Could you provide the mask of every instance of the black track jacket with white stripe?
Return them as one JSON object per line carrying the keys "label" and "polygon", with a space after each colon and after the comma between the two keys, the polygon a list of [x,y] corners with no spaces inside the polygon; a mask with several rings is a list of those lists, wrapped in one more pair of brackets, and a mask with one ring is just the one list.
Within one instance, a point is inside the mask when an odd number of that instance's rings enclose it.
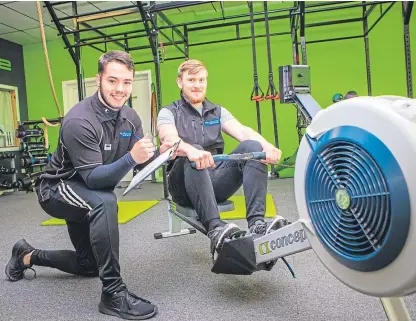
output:
{"label": "black track jacket with white stripe", "polygon": [[[139,116],[131,107],[124,106],[117,112],[109,109],[98,99],[98,91],[96,94],[83,100],[70,109],[62,121],[57,149],[46,167],[45,172],[40,178],[44,179],[53,180],[76,178],[81,171],[86,171],[91,172],[94,168],[103,164],[110,164],[118,160],[131,150],[136,141],[143,137],[142,123]],[[139,169],[144,167],[153,159],[157,156],[156,152],[154,157],[146,162],[137,166]]]}

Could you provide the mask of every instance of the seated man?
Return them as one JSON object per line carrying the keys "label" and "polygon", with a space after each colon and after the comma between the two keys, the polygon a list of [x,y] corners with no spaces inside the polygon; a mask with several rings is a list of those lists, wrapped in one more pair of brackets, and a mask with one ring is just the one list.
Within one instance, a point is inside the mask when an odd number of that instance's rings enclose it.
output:
{"label": "seated man", "polygon": [[[243,185],[246,202],[248,227],[250,232],[254,234],[265,234],[286,224],[285,220],[279,217],[268,223],[264,222],[268,175],[266,163],[276,163],[280,160],[281,152],[251,128],[244,126],[233,117],[229,111],[223,107],[215,104],[205,98],[208,72],[204,65],[199,60],[188,60],[181,64],[178,71],[177,83],[181,91],[181,99],[160,110],[157,122],[157,129],[162,143],[181,141],[176,154],[178,157],[168,165],[168,187],[174,201],[182,206],[191,206],[195,209],[211,240],[211,253],[214,257],[221,248],[224,240],[240,228],[234,224],[227,224],[220,219],[217,203],[223,202],[231,196]],[[224,143],[221,130],[242,143],[231,153],[265,152],[267,157],[264,161],[251,160],[247,161],[225,161],[221,163],[214,164],[212,155],[224,153]],[[192,160],[196,163],[196,170],[191,167]]]}
{"label": "seated man", "polygon": [[[152,140],[143,136],[142,122],[134,109],[124,106],[131,94],[134,75],[134,64],[129,54],[119,51],[107,52],[99,58],[97,79],[98,91],[77,104],[67,113],[61,125],[58,146],[49,163],[44,174],[40,175],[35,185],[40,205],[46,212],[53,217],[66,220],[68,232],[75,250],[45,250],[35,249],[23,239],[14,244],[11,258],[4,271],[11,282],[23,279],[25,270],[35,265],[54,268],[70,274],[92,277],[99,276],[102,282],[102,293],[99,308],[100,312],[131,320],[140,320],[150,318],[157,313],[157,306],[129,292],[120,274],[119,255],[119,238],[117,198],[113,189],[123,177],[135,167],[143,167],[157,156]],[[161,153],[173,145],[166,143],[159,148]]]}

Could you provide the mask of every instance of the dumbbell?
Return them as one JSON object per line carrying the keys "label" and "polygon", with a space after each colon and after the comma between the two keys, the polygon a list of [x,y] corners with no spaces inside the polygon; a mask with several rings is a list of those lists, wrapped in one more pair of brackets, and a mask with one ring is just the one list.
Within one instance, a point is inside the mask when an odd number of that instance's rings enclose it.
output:
{"label": "dumbbell", "polygon": [[43,136],[44,132],[43,129],[39,128],[28,129],[24,128],[20,128],[16,130],[16,136],[17,138],[32,137],[36,137]]}
{"label": "dumbbell", "polygon": [[0,173],[7,174],[13,174],[17,171],[16,170],[15,168],[9,168],[2,166],[0,168]]}
{"label": "dumbbell", "polygon": [[20,147],[20,151],[28,151],[41,150],[45,150],[49,149],[49,145],[46,149],[43,142],[21,142]]}
{"label": "dumbbell", "polygon": [[15,158],[15,154],[9,153],[0,153],[0,159],[10,159]]}
{"label": "dumbbell", "polygon": [[37,177],[44,172],[38,172],[36,173],[35,173],[30,176],[28,175],[24,177],[19,178],[18,181],[18,186],[23,190],[29,190]]}
{"label": "dumbbell", "polygon": [[18,188],[19,184],[18,182],[12,182],[4,181],[0,183],[0,187],[7,189],[16,188]]}
{"label": "dumbbell", "polygon": [[48,163],[48,162],[50,159],[50,155],[48,154],[41,154],[43,155],[29,156],[23,156],[21,159],[21,166],[26,168],[33,165],[39,165]]}

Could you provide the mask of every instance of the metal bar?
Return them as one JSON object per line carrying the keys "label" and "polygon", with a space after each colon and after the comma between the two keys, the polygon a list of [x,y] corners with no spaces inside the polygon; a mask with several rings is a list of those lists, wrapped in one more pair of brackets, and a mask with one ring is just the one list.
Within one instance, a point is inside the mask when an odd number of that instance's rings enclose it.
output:
{"label": "metal bar", "polygon": [[[94,44],[99,44],[112,42],[119,41],[123,41],[126,39],[135,39],[145,37],[147,37],[147,35],[136,35],[132,36],[113,39],[106,39],[98,41],[95,41],[87,43],[81,45],[81,44],[70,45],[70,48],[74,48],[78,47],[83,46]],[[166,45],[172,45],[174,44],[170,43]],[[176,43],[183,43],[183,41],[179,42]],[[67,49],[67,47],[64,48]]]}
{"label": "metal bar", "polygon": [[220,1],[220,5],[221,9],[222,19],[225,20],[225,14],[224,5],[224,1]]}
{"label": "metal bar", "polygon": [[[252,98],[254,93],[256,97],[257,96],[259,95],[258,75],[257,70],[256,44],[255,39],[255,21],[253,13],[254,13],[253,8],[253,4],[252,2],[248,2],[249,9],[250,13],[250,22],[251,32],[252,48],[253,68],[254,88],[251,96]],[[256,106],[257,126],[258,132],[261,136],[261,116],[259,104],[259,101],[255,101]]]}
{"label": "metal bar", "polygon": [[[161,61],[159,56],[159,52],[157,48],[159,45],[157,29],[157,15],[150,13],[150,17],[154,30],[149,30],[146,19],[145,20],[144,10],[140,2],[137,2],[141,16],[145,26],[146,31],[149,37],[149,42],[152,49],[153,56],[154,60],[156,77],[156,109],[158,113],[162,107],[162,91],[161,84],[160,63]],[[169,192],[167,183],[167,179],[166,166],[163,166],[162,169],[163,182],[164,192],[164,196],[166,199],[169,195]],[[155,180],[155,178],[152,179]]]}
{"label": "metal bar", "polygon": [[[178,1],[174,2],[166,3],[155,5],[153,7],[149,8],[149,12],[152,13],[166,10],[179,8],[202,4],[207,2],[201,1],[183,1],[185,2]],[[85,13],[59,18],[59,21],[61,21],[79,18],[98,14],[96,13],[98,12],[89,12]],[[102,10],[101,9],[99,13],[105,13],[123,10],[137,8],[137,6],[135,5],[127,5],[129,6],[125,6],[113,8]]]}
{"label": "metal bar", "polygon": [[[361,3],[356,3],[354,4],[342,6],[338,6],[320,9],[312,10],[306,10],[305,13],[314,13],[330,11],[337,10],[354,8],[361,7],[364,5]],[[394,1],[377,1],[373,2],[370,3],[374,4],[379,4],[394,3]],[[296,15],[300,14],[300,12],[295,12]],[[302,3],[302,2],[303,1],[299,2]]]}
{"label": "metal bar", "polygon": [[379,17],[369,29],[367,33],[368,35],[371,31],[385,15],[394,5],[395,3],[394,1]]}
{"label": "metal bar", "polygon": [[181,53],[185,55],[185,51],[177,45],[177,43],[169,37],[161,30],[159,30],[160,33],[174,45]]}
{"label": "metal bar", "polygon": [[60,1],[62,2],[57,2],[51,3],[51,6],[56,6],[64,4],[69,4],[73,2],[71,1]]}
{"label": "metal bar", "polygon": [[[94,31],[97,29],[113,27],[130,23],[138,23],[143,22],[140,20],[130,20],[132,21],[116,23],[107,25],[100,26],[93,28],[88,28],[79,30],[78,32]],[[251,21],[236,21],[227,25],[217,24],[218,25],[208,26],[204,27],[199,30],[227,26],[233,26],[239,24],[247,24]],[[167,29],[173,27],[181,26],[184,27],[188,25],[184,24],[176,24],[178,25],[166,26],[161,26],[157,28],[160,30]],[[278,16],[274,17],[270,17],[269,20],[274,20],[287,18],[290,16]],[[119,36],[117,35],[122,35],[125,33],[116,33],[114,34],[108,34],[108,37]],[[133,33],[146,32],[145,30],[134,30],[127,33]],[[64,34],[72,34],[78,31],[65,31]],[[192,28],[188,28],[188,31],[194,31],[199,29]],[[259,22],[263,21],[263,19],[257,19],[254,21]],[[84,40],[92,40],[95,38],[85,38]],[[119,41],[124,40],[120,38]]]}
{"label": "metal bar", "polygon": [[[43,123],[43,120],[27,120],[29,121],[24,121],[23,120],[22,125],[32,125],[39,124]],[[62,118],[55,118],[53,119],[46,119],[48,122],[53,123],[57,123],[61,122]]]}
{"label": "metal bar", "polygon": [[356,22],[361,22],[363,18],[359,17],[360,18],[354,18],[338,20],[329,21],[316,23],[307,24],[306,23],[305,28],[317,27],[321,26],[325,26],[337,24],[351,23]]}
{"label": "metal bar", "polygon": [[157,48],[156,49],[157,43],[155,45],[155,34],[156,30],[151,30],[148,23],[148,19],[146,17],[143,6],[142,7],[141,1],[137,1],[137,3],[136,4],[139,10],[141,17],[141,19],[144,25],[149,42],[152,52],[154,58],[158,57]]}
{"label": "metal bar", "polygon": [[116,10],[111,12],[105,13],[99,12],[88,16],[76,18],[74,18],[74,20],[81,23],[81,22],[97,20],[108,18],[123,16],[137,13],[137,9],[126,9],[124,10]]}
{"label": "metal bar", "polygon": [[[169,26],[159,26],[158,29],[160,30],[165,29],[169,29],[173,27],[182,27],[192,25],[207,23],[220,21],[224,20],[228,20],[247,17],[250,15],[246,14],[241,14],[239,15],[230,16],[226,17],[214,18],[196,21],[191,22],[174,24]],[[95,31],[93,30],[108,28],[142,22],[141,20],[130,20],[126,21],[122,21],[117,23],[106,24],[94,27],[95,28],[87,28],[77,31],[64,31],[65,34],[72,34],[76,32],[80,32]],[[270,10],[269,13],[275,13],[289,10],[287,9],[277,9],[275,10]],[[263,15],[265,12],[259,12],[257,13],[252,13],[255,15]],[[145,32],[145,30],[134,30],[137,32]],[[269,20],[275,20],[275,18],[270,17]],[[261,18],[259,21],[263,21]],[[208,29],[211,26],[207,26]],[[239,21],[235,23],[240,23]],[[297,8],[292,8],[295,9]]]}
{"label": "metal bar", "polygon": [[[270,94],[274,96],[277,94],[274,84],[272,59],[270,39],[270,31],[268,17],[268,10],[267,1],[264,1],[265,23],[266,37],[267,53],[269,72],[269,89],[271,90]],[[276,113],[275,99],[271,99],[272,111],[273,123],[273,127],[275,142],[275,147],[279,149],[278,127]],[[272,164],[271,168],[271,172],[274,173],[274,167]]]}
{"label": "metal bar", "polygon": [[363,15],[363,26],[364,46],[365,50],[366,66],[367,86],[368,96],[371,96],[372,94],[371,75],[369,46],[368,27],[368,23],[367,19],[368,15],[367,13],[366,6],[363,6],[363,11],[362,9]]}
{"label": "metal bar", "polygon": [[193,6],[208,3],[205,1],[171,1],[173,2],[169,2],[156,5],[150,7],[149,10],[150,13],[158,12],[173,9],[177,9],[185,7]]}
{"label": "metal bar", "polygon": [[239,25],[236,25],[236,37],[237,39],[240,38],[240,32]]}
{"label": "metal bar", "polygon": [[[121,41],[122,39],[124,40],[127,35],[137,33],[139,32],[135,30],[131,30],[133,31],[122,32],[109,35],[106,35],[106,37],[111,38],[117,36],[124,36],[123,38],[119,38]],[[96,36],[98,37],[83,38],[79,40],[81,41],[87,41],[100,39],[104,38],[102,36]],[[146,34],[144,33],[142,34],[136,36],[146,36]],[[145,32],[144,30],[143,32]]]}
{"label": "metal bar", "polygon": [[389,321],[411,321],[412,319],[404,301],[405,300],[401,297],[393,297],[389,298],[380,298],[382,304],[387,317]]}
{"label": "metal bar", "polygon": [[[142,21],[139,19],[135,19],[133,20],[124,21],[108,24],[102,25],[90,28],[85,28],[80,30],[74,31],[76,30],[64,31],[62,32],[65,34],[73,34],[77,32],[81,33],[84,32],[92,31],[114,27],[131,24],[137,23],[141,23]],[[145,30],[135,30],[135,32],[145,32]]]}
{"label": "metal bar", "polygon": [[189,51],[188,30],[187,26],[185,24],[184,29],[184,36],[186,40],[185,41],[184,47],[185,51],[185,59],[188,60],[189,56]]}
{"label": "metal bar", "polygon": [[311,8],[316,7],[329,6],[339,4],[337,5],[342,4],[353,3],[356,1],[350,1],[338,2],[334,1],[336,2],[324,2],[313,4],[306,5],[305,8]]}
{"label": "metal bar", "polygon": [[[128,49],[132,50],[136,50],[151,49],[151,47],[149,46],[138,46],[134,47],[131,47]],[[163,46],[170,46],[174,44],[171,43],[164,43]],[[184,42],[182,41],[180,42],[176,42],[176,44],[184,44]]]}
{"label": "metal bar", "polygon": [[[174,25],[173,24],[163,12],[158,12],[159,17],[164,21],[170,26]],[[173,26],[172,28],[182,39],[186,41],[187,40],[182,33],[178,28]]]}
{"label": "metal bar", "polygon": [[[177,60],[182,60],[185,58],[181,56],[177,57],[168,58],[164,59],[164,61]],[[148,60],[146,61],[141,61],[133,63],[136,65],[137,64],[154,63],[154,60]]]}
{"label": "metal bar", "polygon": [[359,35],[357,36],[351,36],[335,38],[324,39],[320,40],[306,41],[306,44],[318,43],[325,42],[335,41],[344,40],[355,39],[364,37],[362,36],[364,35]]}
{"label": "metal bar", "polygon": [[305,2],[301,0],[300,5],[300,37],[301,47],[302,59],[302,63],[303,65],[307,65],[306,45],[305,38]]}
{"label": "metal bar", "polygon": [[[185,25],[189,26],[190,25],[194,25],[206,23],[215,22],[225,20],[230,20],[234,19],[250,17],[250,15],[248,14],[238,14],[240,15],[227,16],[223,18],[223,17],[207,19],[203,20],[184,23],[179,23],[172,26],[181,27]],[[274,13],[289,11],[291,10],[289,9],[297,9],[295,8],[283,8],[285,9],[281,9],[269,10],[269,14]],[[264,12],[253,12],[253,15],[264,15]],[[207,28],[208,29],[213,26],[217,25],[214,25],[210,26],[206,26]],[[263,21],[263,19],[258,19],[260,20],[256,20],[256,22],[261,21]],[[165,28],[169,28],[167,27],[160,27],[159,29]],[[238,21],[234,23],[243,23]],[[287,14],[286,18],[290,17]],[[189,29],[187,30],[192,31],[190,27]],[[273,18],[269,18],[270,21]],[[246,23],[250,23],[249,21]]]}
{"label": "metal bar", "polygon": [[368,18],[372,12],[376,7],[378,5],[372,4],[369,10],[366,11],[365,18]]}
{"label": "metal bar", "polygon": [[407,21],[408,23],[407,16],[408,18],[407,14],[408,6],[407,9],[404,2],[402,2],[403,19],[404,29],[405,62],[406,66],[406,78],[407,90],[407,94],[409,98],[413,98],[412,77],[411,55],[410,36],[409,25],[410,24],[405,22]]}
{"label": "metal bar", "polygon": [[[75,50],[76,60],[76,69],[77,77],[78,93],[79,101],[83,100],[83,82],[81,68],[81,59],[80,48],[76,46]],[[74,15],[77,15],[77,2],[73,0],[72,5],[72,11]],[[75,43],[79,43],[79,34],[75,33],[74,37]],[[78,22],[74,22],[74,26],[77,31],[79,27],[79,26]]]}
{"label": "metal bar", "polygon": [[[243,20],[241,21],[229,22],[212,25],[197,27],[192,28],[188,28],[188,31],[197,31],[209,29],[224,27],[230,26],[234,26],[238,24],[248,24],[252,22],[249,20]],[[289,15],[283,15],[279,16],[269,17],[269,21],[274,20],[286,19],[289,18]],[[254,22],[263,22],[265,18],[256,18],[258,19],[253,19]]]}
{"label": "metal bar", "polygon": [[293,63],[298,66],[299,62],[298,43],[297,32],[296,25],[295,21],[297,16],[290,15],[290,23],[291,35],[292,45]]}
{"label": "metal bar", "polygon": [[57,29],[62,36],[62,38],[66,46],[68,47],[68,51],[75,65],[76,63],[76,58],[75,53],[72,48],[69,48],[70,47],[70,43],[66,35],[64,34],[62,26],[59,22],[55,12],[50,2],[48,1],[44,1],[45,5]]}
{"label": "metal bar", "polygon": [[[102,37],[109,38],[111,39],[112,38],[108,36],[104,33],[99,30],[95,30],[93,31],[101,35]],[[125,48],[123,44],[117,41],[115,43],[116,45],[124,50]],[[87,23],[84,22],[80,23],[80,24],[86,27],[91,28],[92,26]],[[86,41],[84,40],[78,40],[81,41]]]}
{"label": "metal bar", "polygon": [[[241,40],[245,40],[252,39],[252,37],[250,36],[244,36],[246,37],[234,38],[230,38],[218,40],[203,42],[194,43],[190,43],[189,46],[197,46],[210,44],[227,42]],[[291,32],[279,32],[277,33],[271,33],[270,36],[288,35]],[[256,35],[255,38],[262,38],[267,36],[264,34],[261,35]]]}
{"label": "metal bar", "polygon": [[402,2],[403,12],[404,24],[407,25],[409,24],[410,19],[413,7],[413,1],[404,1]]}
{"label": "metal bar", "polygon": [[[104,50],[98,47],[93,45],[87,44],[88,46],[101,52],[104,53],[107,51],[105,50]],[[80,42],[81,43],[83,43],[82,39]]]}
{"label": "metal bar", "polygon": [[94,11],[96,12],[90,12],[79,14],[72,15],[59,18],[58,20],[61,21],[76,19],[83,17],[94,15],[95,15],[98,13],[102,14],[117,11],[129,9],[138,8],[134,5],[127,5],[129,6],[125,6],[113,8],[108,9],[100,10],[100,12]]}

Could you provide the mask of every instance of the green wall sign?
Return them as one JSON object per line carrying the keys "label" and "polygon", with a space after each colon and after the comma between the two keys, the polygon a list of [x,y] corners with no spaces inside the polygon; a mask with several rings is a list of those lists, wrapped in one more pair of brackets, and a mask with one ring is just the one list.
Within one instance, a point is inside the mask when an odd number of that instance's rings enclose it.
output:
{"label": "green wall sign", "polygon": [[0,70],[12,71],[11,70],[11,62],[8,60],[0,58]]}

